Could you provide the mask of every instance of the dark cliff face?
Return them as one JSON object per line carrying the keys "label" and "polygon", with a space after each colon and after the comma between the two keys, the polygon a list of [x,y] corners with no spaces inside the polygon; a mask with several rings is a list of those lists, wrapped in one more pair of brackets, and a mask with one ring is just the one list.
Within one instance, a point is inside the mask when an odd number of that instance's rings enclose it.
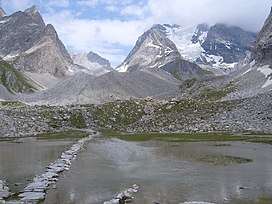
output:
{"label": "dark cliff face", "polygon": [[251,56],[251,60],[255,60],[257,64],[263,64],[263,65],[267,64],[272,66],[272,9],[271,7],[271,11],[262,28],[256,40],[253,51]]}
{"label": "dark cliff face", "polygon": [[1,18],[0,31],[0,55],[3,59],[8,61],[21,71],[27,71],[35,73],[48,73],[57,77],[65,76],[69,68],[73,66],[73,62],[65,47],[59,38],[55,29],[51,24],[45,25],[41,15],[36,7],[34,5],[23,12],[19,11],[9,16],[5,16]]}
{"label": "dark cliff face", "polygon": [[44,30],[45,26],[39,22],[36,21],[32,19],[32,18],[29,14],[20,11],[15,13],[10,16],[6,16],[2,18],[2,22],[0,25],[0,56],[4,56],[8,54],[17,54],[22,52],[30,48],[30,45],[34,38],[40,33]]}
{"label": "dark cliff face", "polygon": [[247,32],[238,27],[232,26],[230,27],[224,24],[216,24],[209,29],[206,40],[203,42],[202,46],[208,55],[209,54],[223,57],[225,63],[230,63],[237,62],[240,60],[245,58],[247,51],[251,51],[253,43],[255,39],[253,33]]}

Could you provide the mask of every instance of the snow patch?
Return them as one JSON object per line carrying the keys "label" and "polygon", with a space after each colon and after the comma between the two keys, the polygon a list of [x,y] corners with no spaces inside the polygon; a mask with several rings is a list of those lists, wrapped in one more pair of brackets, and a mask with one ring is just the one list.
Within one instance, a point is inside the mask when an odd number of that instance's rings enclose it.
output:
{"label": "snow patch", "polygon": [[262,87],[263,88],[267,87],[271,85],[272,85],[272,78],[269,78]]}
{"label": "snow patch", "polygon": [[241,74],[244,75],[252,70],[252,67],[251,67],[243,73]]}
{"label": "snow patch", "polygon": [[268,66],[270,65],[265,65],[267,66],[259,67],[260,68],[256,69],[265,75],[265,77],[268,77],[271,73],[272,75],[272,69]]}
{"label": "snow patch", "polygon": [[256,70],[260,71],[263,75],[264,74],[266,78],[268,77],[267,81],[265,83],[262,87],[263,88],[267,87],[271,85],[272,85],[272,76],[269,75],[272,75],[272,69],[268,66],[270,65],[265,65],[267,66],[260,67]]}
{"label": "snow patch", "polygon": [[[208,31],[202,32],[198,37],[198,42],[192,42],[192,37],[197,34],[198,34],[199,29],[195,26],[187,26],[189,27],[177,26],[173,27],[169,26],[165,26],[166,32],[167,37],[172,41],[174,42],[176,46],[182,57],[190,61],[196,62],[199,58],[205,57],[208,63],[212,65],[212,68],[226,72],[231,72],[236,68],[238,63],[226,63],[222,62],[224,61],[222,57],[213,55],[206,54],[205,51],[201,45],[205,41],[207,37]],[[221,43],[224,44],[227,49],[231,49],[231,47],[233,44],[232,42],[224,40],[222,40]]]}
{"label": "snow patch", "polygon": [[3,59],[3,60],[7,61],[17,57],[20,55],[18,54],[10,54],[6,55]]}
{"label": "snow patch", "polygon": [[33,53],[34,52],[46,46],[48,43],[44,42],[46,43],[43,43],[39,45],[34,46],[29,49],[26,51],[24,52],[27,54]]}
{"label": "snow patch", "polygon": [[125,64],[121,66],[116,69],[118,72],[126,72],[127,71],[129,66],[126,64]]}
{"label": "snow patch", "polygon": [[175,43],[179,51],[182,56],[183,57],[191,61],[196,61],[197,58],[199,58],[201,53],[205,50],[202,48],[200,43],[204,42],[207,36],[207,32],[203,32],[199,39],[200,42],[195,43],[192,42],[192,37],[195,33],[197,29],[197,26],[192,26],[188,27],[164,27],[167,29],[166,32],[168,38]]}
{"label": "snow patch", "polygon": [[153,44],[153,42],[150,42],[150,44],[149,42],[147,46],[149,47],[153,47],[157,49],[161,49],[161,47],[157,45]]}

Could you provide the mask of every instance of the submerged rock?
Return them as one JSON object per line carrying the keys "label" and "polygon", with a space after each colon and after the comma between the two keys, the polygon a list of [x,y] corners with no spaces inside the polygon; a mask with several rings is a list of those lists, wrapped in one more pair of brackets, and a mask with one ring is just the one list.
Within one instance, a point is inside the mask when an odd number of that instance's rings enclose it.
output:
{"label": "submerged rock", "polygon": [[125,189],[116,195],[115,198],[109,201],[104,202],[104,204],[112,204],[127,203],[131,203],[133,200],[132,193],[137,193],[139,188],[139,186],[135,184],[134,185],[126,189]]}
{"label": "submerged rock", "polygon": [[6,186],[4,181],[0,180],[0,201],[11,196],[12,195],[8,187]]}

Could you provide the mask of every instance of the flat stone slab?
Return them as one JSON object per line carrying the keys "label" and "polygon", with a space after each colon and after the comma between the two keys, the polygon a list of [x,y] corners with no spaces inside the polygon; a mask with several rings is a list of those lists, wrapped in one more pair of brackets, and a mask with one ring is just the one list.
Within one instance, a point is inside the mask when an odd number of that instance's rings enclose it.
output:
{"label": "flat stone slab", "polygon": [[58,180],[59,174],[64,171],[68,171],[70,167],[72,162],[76,157],[77,152],[81,150],[85,144],[85,143],[91,139],[92,139],[92,136],[88,136],[90,137],[83,138],[77,141],[77,143],[72,145],[68,150],[61,154],[60,158],[46,167],[46,172],[39,176],[36,176],[33,180],[33,182],[29,183],[21,194],[19,194],[20,200],[18,203],[23,202],[34,202],[45,198],[46,193],[50,185],[51,185],[55,184]]}
{"label": "flat stone slab", "polygon": [[32,201],[36,200],[36,201],[44,199],[46,194],[45,193],[37,192],[24,192],[26,193],[19,194],[19,197],[23,198],[20,200],[23,201]]}

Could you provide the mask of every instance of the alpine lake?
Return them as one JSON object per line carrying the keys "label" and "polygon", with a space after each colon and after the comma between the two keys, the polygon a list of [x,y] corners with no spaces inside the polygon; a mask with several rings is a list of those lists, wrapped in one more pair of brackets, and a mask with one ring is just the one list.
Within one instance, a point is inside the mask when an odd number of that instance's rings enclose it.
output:
{"label": "alpine lake", "polygon": [[[52,204],[100,204],[112,200],[116,194],[136,183],[137,191],[133,192],[133,199],[129,202],[139,204],[154,204],[205,203],[222,203],[247,204],[251,203],[264,204],[272,203],[272,150],[271,145],[272,135],[248,134],[249,135],[211,134],[158,134],[160,133],[128,135],[103,130],[96,136],[86,142],[73,161],[69,170],[61,173],[56,183],[47,190],[45,198],[37,203]],[[18,138],[0,141],[0,179],[5,180],[10,191],[15,194],[5,201],[16,200],[18,195],[36,175],[44,174],[48,165],[58,159],[63,152],[85,135],[77,132],[66,135],[59,134],[36,137]]]}

